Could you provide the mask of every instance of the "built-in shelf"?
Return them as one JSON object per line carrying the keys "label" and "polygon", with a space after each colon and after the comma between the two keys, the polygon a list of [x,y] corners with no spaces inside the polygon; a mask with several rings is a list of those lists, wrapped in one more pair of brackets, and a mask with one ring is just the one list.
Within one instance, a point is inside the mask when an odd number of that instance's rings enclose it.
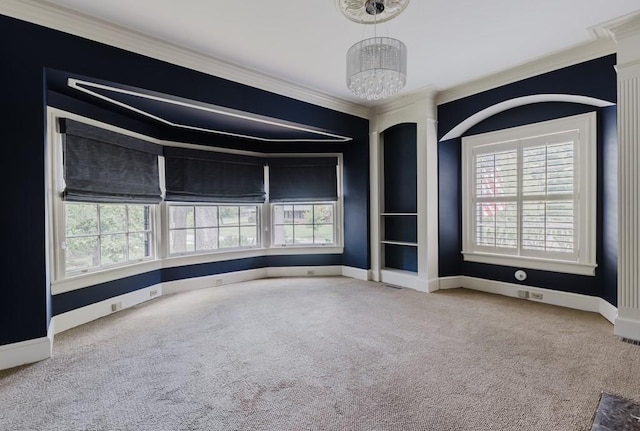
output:
{"label": "built-in shelf", "polygon": [[379,215],[384,216],[417,216],[417,213],[392,213],[386,212]]}
{"label": "built-in shelf", "polygon": [[381,243],[384,244],[395,245],[402,246],[406,246],[417,247],[418,245],[417,243],[409,242],[398,241],[382,240]]}

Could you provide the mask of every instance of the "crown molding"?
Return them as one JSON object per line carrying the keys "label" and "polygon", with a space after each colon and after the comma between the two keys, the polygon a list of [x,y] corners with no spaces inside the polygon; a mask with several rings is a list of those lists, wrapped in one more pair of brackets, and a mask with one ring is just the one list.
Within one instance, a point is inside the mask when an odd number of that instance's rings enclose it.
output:
{"label": "crown molding", "polygon": [[608,31],[613,39],[617,41],[640,33],[640,13],[636,12],[616,19],[603,24],[603,28]]}
{"label": "crown molding", "polygon": [[371,108],[339,98],[213,57],[204,53],[103,20],[98,19],[42,0],[1,0],[0,5],[0,14],[64,32],[187,68],[305,102],[368,119]]}
{"label": "crown molding", "polygon": [[438,93],[436,86],[426,86],[419,89],[392,99],[380,105],[373,107],[373,115],[379,115],[386,114],[419,104],[424,104],[424,109],[428,112],[428,116],[433,118],[435,116],[434,103],[435,98]]}
{"label": "crown molding", "polygon": [[476,94],[488,90],[532,77],[615,53],[616,49],[615,41],[605,33],[592,29],[594,40],[538,59],[530,62],[525,63],[503,71],[496,73],[456,86],[440,91],[436,98],[436,104],[439,105]]}

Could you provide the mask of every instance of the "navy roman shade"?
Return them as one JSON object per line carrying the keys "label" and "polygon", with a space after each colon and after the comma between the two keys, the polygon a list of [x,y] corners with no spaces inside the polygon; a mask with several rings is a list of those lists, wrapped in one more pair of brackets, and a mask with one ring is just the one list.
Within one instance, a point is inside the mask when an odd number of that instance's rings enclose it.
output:
{"label": "navy roman shade", "polygon": [[209,202],[260,203],[265,202],[264,170],[265,162],[264,158],[234,154],[170,147],[164,147],[165,163],[166,193],[165,200],[170,201]]}
{"label": "navy roman shade", "polygon": [[338,197],[337,188],[337,157],[293,157],[289,158],[268,158],[269,174],[269,194],[271,202],[337,201]]}
{"label": "navy roman shade", "polygon": [[162,147],[147,141],[76,121],[63,118],[60,122],[60,130],[63,135],[64,143],[63,157],[65,186],[64,199],[70,201],[126,203],[157,203],[161,201],[161,196],[158,161],[158,157],[162,152]]}

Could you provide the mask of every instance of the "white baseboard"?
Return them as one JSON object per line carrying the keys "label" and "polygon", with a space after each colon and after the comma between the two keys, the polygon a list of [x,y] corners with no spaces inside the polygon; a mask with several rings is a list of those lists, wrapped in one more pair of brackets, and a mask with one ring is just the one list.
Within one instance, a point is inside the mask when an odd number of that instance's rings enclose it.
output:
{"label": "white baseboard", "polygon": [[462,283],[463,283],[462,277],[460,276],[452,276],[448,277],[443,277],[439,278],[439,289],[445,290],[446,289],[450,289],[463,287]]}
{"label": "white baseboard", "polygon": [[177,280],[163,283],[163,294],[171,294],[193,290],[212,287],[264,278],[268,277],[268,272],[267,268],[260,268],[255,269],[217,274],[213,275]]}
{"label": "white baseboard", "polygon": [[[529,298],[524,300],[543,303],[574,309],[598,313],[613,324],[616,319],[618,312],[617,308],[601,298],[586,295],[517,284],[484,279],[466,276],[455,276],[451,277],[443,277],[439,279],[439,289],[464,288],[512,297],[519,298],[518,291],[524,290],[529,292]],[[531,297],[533,293],[541,294],[543,299],[535,299]]]}
{"label": "white baseboard", "polygon": [[[56,334],[72,328],[89,322],[121,310],[128,308],[163,295],[163,285],[155,285],[121,295],[60,314],[53,317],[52,322],[53,327]],[[112,304],[119,304],[122,306],[116,311],[112,311]]]}
{"label": "white baseboard", "polygon": [[271,267],[267,268],[267,277],[298,277],[321,276],[333,276],[342,275],[342,266],[293,266],[291,267]]}
{"label": "white baseboard", "polygon": [[[613,324],[615,324],[616,319],[618,316],[618,309],[607,301],[599,297],[599,308],[598,312],[606,319]],[[640,332],[637,333],[640,335]]]}
{"label": "white baseboard", "polygon": [[622,307],[618,311],[618,315],[616,319],[615,318],[614,334],[624,338],[636,341],[640,341],[640,310]]}
{"label": "white baseboard", "polygon": [[2,370],[40,361],[51,357],[52,351],[52,336],[43,337],[0,346],[0,370]]}
{"label": "white baseboard", "polygon": [[341,275],[347,277],[356,279],[364,281],[368,281],[371,280],[371,271],[366,269],[357,268],[348,266],[342,266],[342,270]]}
{"label": "white baseboard", "polygon": [[388,270],[382,269],[379,273],[380,282],[385,283],[396,286],[399,286],[416,290],[427,291],[427,288],[420,288],[418,281],[418,277],[416,273],[407,271],[397,270]]}

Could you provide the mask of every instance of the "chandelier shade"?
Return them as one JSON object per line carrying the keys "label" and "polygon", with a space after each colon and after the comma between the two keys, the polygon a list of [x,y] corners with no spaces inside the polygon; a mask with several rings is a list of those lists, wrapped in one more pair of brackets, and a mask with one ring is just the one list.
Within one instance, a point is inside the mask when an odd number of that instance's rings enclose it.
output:
{"label": "chandelier shade", "polygon": [[359,41],[350,47],[347,53],[347,87],[355,95],[366,100],[377,100],[392,96],[400,91],[406,85],[407,65],[407,46],[399,40],[387,37],[374,37]]}

